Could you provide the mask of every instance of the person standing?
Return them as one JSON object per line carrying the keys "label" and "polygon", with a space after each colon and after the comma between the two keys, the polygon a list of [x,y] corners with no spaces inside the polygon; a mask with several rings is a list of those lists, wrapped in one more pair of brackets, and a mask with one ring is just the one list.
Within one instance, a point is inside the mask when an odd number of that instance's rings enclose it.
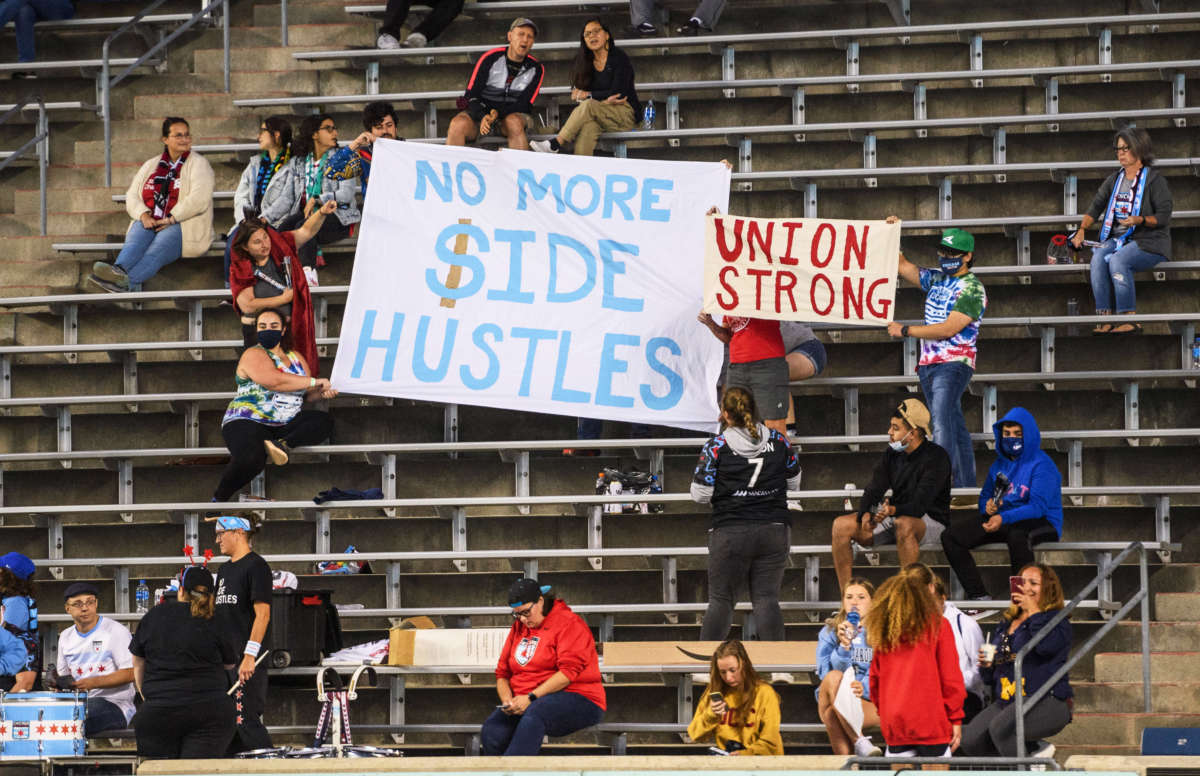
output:
{"label": "person standing", "polygon": [[[1114,135],[1114,146],[1121,169],[1109,176],[1097,192],[1072,241],[1076,249],[1082,245],[1086,229],[1099,222],[1101,246],[1093,251],[1090,267],[1090,275],[1096,314],[1136,314],[1136,294],[1134,276],[1137,271],[1149,269],[1171,256],[1170,220],[1173,209],[1173,200],[1166,178],[1153,166],[1155,161],[1150,138],[1145,129],[1126,126]],[[1100,324],[1092,331],[1096,334],[1124,334],[1141,332],[1140,323]]]}
{"label": "person standing", "polygon": [[787,491],[800,489],[801,470],[798,457],[785,435],[758,422],[754,398],[744,388],[727,388],[722,398],[720,420],[725,430],[704,444],[689,491],[696,502],[712,504],[712,526],[709,532],[708,588],[709,599],[700,634],[701,641],[725,641],[732,621],[734,604],[743,584],[748,584],[757,632],[763,641],[783,641],[785,633],[779,593],[790,550],[790,514],[787,504]]}
{"label": "person standing", "polygon": [[943,616],[951,625],[966,693],[963,705],[964,725],[970,722],[984,706],[984,689],[977,662],[979,649],[984,641],[982,631],[977,621],[959,609],[947,599],[947,594],[943,580],[924,564],[918,562],[903,566],[904,573],[911,575],[927,587],[941,608]]}
{"label": "person standing", "polygon": [[230,558],[218,570],[215,606],[215,623],[222,637],[241,650],[241,657],[236,668],[229,672],[229,684],[242,683],[233,695],[237,705],[235,734],[230,745],[230,753],[271,747],[271,738],[261,719],[266,707],[268,677],[266,668],[257,669],[255,665],[267,635],[271,615],[272,585],[271,568],[265,560],[251,549],[251,539],[258,529],[255,517],[227,516],[215,517],[216,528],[215,537],[219,551]]}
{"label": "person standing", "polygon": [[899,276],[925,290],[924,325],[903,325],[893,321],[886,327],[890,336],[898,338],[911,336],[921,338],[921,353],[917,372],[923,393],[932,415],[933,441],[950,455],[953,487],[974,487],[976,483],[975,461],[971,440],[962,410],[962,397],[974,373],[976,360],[979,325],[988,302],[984,286],[971,271],[974,258],[974,237],[963,229],[953,228],[945,230],[937,249],[940,269],[934,270],[914,265],[901,252],[899,258]]}
{"label": "person standing", "polygon": [[14,681],[9,690],[26,691],[34,689],[41,667],[40,639],[38,630],[38,608],[32,579],[36,571],[36,566],[29,558],[21,553],[13,551],[0,556],[0,605],[4,606],[3,628],[19,640],[26,649],[26,659],[13,675]]}
{"label": "person standing", "polygon": [[74,582],[64,590],[65,609],[75,624],[59,634],[56,673],[69,688],[87,692],[85,727],[88,736],[106,730],[125,728],[134,713],[133,663],[130,648],[131,633],[123,624],[99,614],[99,591],[91,582]]}
{"label": "person standing", "polygon": [[144,615],[130,645],[135,683],[145,701],[132,720],[137,736],[138,756],[144,759],[195,759],[224,757],[235,732],[236,702],[227,694],[228,678],[224,666],[239,662],[237,650],[220,629],[212,627],[215,611],[214,579],[206,568],[192,566],[184,570],[176,600],[162,602]]}
{"label": "person standing", "polygon": [[[35,21],[54,21],[70,19],[75,15],[75,4],[70,0],[0,0],[0,28],[4,28],[10,22],[14,23],[19,64],[34,62],[36,56],[36,44]],[[17,71],[12,74],[12,78],[36,78],[36,73],[32,71]]]}

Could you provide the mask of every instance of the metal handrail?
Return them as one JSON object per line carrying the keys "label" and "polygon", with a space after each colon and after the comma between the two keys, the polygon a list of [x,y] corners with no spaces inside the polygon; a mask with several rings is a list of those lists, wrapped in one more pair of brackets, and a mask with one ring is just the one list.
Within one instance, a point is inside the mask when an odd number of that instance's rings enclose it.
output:
{"label": "metal handrail", "polygon": [[25,106],[32,102],[37,103],[38,111],[34,137],[24,143],[6,159],[0,162],[0,171],[27,152],[31,147],[36,146],[39,170],[40,221],[40,234],[44,237],[47,233],[47,172],[49,152],[48,136],[49,138],[48,120],[45,105],[41,95],[32,95],[27,97],[0,116],[0,125],[24,110]]}
{"label": "metal handrail", "polygon": [[841,770],[889,770],[896,766],[935,764],[948,764],[956,770],[970,770],[980,766],[995,766],[997,770],[1013,770],[1015,766],[1039,766],[1043,770],[1048,769],[1058,771],[1063,770],[1062,766],[1052,758],[1038,758],[1021,756],[1016,758],[996,757],[901,757],[851,757],[841,766]]}
{"label": "metal handrail", "polygon": [[155,0],[108,36],[102,46],[102,70],[98,85],[100,89],[100,109],[104,124],[105,168],[105,186],[112,186],[111,116],[110,103],[111,90],[136,68],[142,65],[203,18],[209,17],[219,5],[222,11],[224,91],[230,92],[230,33],[228,0],[214,0],[149,49],[115,77],[111,78],[110,47],[113,42],[167,0]]}
{"label": "metal handrail", "polygon": [[[1136,541],[1131,543],[1105,566],[1090,583],[1086,586],[1019,651],[1014,661],[1015,711],[1015,730],[1018,758],[1026,757],[1025,734],[1025,720],[1026,708],[1033,708],[1068,671],[1097,644],[1136,604],[1140,603],[1143,698],[1145,713],[1151,712],[1149,624],[1149,593],[1147,559],[1147,551],[1141,542]],[[1135,551],[1139,554],[1139,590],[1053,674],[1026,700],[1024,696],[1022,670],[1024,660],[1028,653],[1077,608],[1083,597],[1095,589],[1118,568],[1123,560]]]}

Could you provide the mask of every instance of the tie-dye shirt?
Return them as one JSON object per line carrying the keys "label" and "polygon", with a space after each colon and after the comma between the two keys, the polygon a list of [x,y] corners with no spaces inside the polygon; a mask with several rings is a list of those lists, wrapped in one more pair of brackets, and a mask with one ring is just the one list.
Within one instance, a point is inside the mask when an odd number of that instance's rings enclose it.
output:
{"label": "tie-dye shirt", "polygon": [[[250,420],[269,426],[284,426],[299,413],[302,407],[306,390],[288,392],[270,390],[250,379],[235,374],[237,390],[224,415],[222,425],[237,420]],[[264,348],[279,371],[300,376],[307,376],[299,355],[294,351],[286,351],[287,364],[270,351]]]}
{"label": "tie-dye shirt", "polygon": [[920,285],[927,292],[924,311],[925,324],[932,325],[945,321],[951,312],[961,312],[972,319],[968,325],[950,338],[937,340],[921,339],[920,365],[925,365],[961,361],[974,369],[977,352],[977,340],[980,322],[987,304],[986,292],[983,285],[973,273],[955,277],[934,269],[920,268]]}

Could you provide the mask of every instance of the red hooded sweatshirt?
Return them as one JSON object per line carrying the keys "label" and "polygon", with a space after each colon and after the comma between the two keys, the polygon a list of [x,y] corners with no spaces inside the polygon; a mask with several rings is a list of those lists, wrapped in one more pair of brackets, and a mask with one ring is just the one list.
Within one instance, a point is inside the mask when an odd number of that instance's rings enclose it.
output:
{"label": "red hooded sweatshirt", "polygon": [[571,682],[563,691],[579,694],[606,710],[606,699],[598,663],[598,657],[592,633],[583,619],[572,611],[563,601],[557,599],[539,628],[529,628],[520,620],[513,623],[501,653],[495,673],[498,678],[508,679],[514,695],[525,694],[532,691],[556,672],[561,671]]}
{"label": "red hooded sweatshirt", "polygon": [[870,668],[870,697],[877,707],[884,739],[892,750],[919,745],[949,744],[952,736],[952,724],[962,724],[965,689],[952,627],[945,618],[939,616],[936,636],[931,629],[918,643],[902,645],[886,653],[876,647]]}

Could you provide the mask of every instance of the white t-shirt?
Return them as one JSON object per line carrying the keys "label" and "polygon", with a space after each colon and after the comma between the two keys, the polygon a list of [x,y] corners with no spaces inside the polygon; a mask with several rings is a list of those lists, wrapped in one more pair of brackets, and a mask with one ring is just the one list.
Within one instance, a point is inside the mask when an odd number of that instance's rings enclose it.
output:
{"label": "white t-shirt", "polygon": [[982,698],[984,689],[978,666],[978,650],[984,642],[982,631],[976,620],[967,615],[948,601],[944,605],[944,618],[950,622],[954,635],[959,656],[959,662],[966,690]]}
{"label": "white t-shirt", "polygon": [[[60,633],[56,669],[59,675],[70,675],[76,680],[107,675],[119,670],[132,668],[132,656],[129,649],[132,634],[123,624],[102,616],[90,632],[81,634],[75,625]],[[88,690],[88,698],[101,698],[118,706],[124,714],[127,723],[135,713],[134,698],[134,686],[132,682],[123,685]]]}

